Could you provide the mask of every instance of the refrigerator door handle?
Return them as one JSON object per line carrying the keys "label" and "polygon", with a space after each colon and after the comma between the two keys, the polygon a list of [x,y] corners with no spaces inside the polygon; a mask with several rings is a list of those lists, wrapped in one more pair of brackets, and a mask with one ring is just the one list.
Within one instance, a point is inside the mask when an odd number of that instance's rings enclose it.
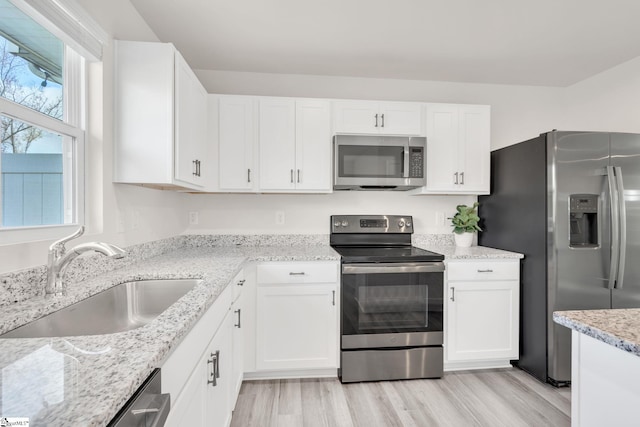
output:
{"label": "refrigerator door handle", "polygon": [[612,237],[610,267],[608,286],[609,289],[613,289],[618,275],[618,270],[620,255],[620,221],[618,194],[614,166],[607,166],[607,177],[610,200],[611,218],[611,231]]}
{"label": "refrigerator door handle", "polygon": [[626,254],[626,241],[627,227],[623,180],[621,167],[615,167],[614,169],[616,177],[616,183],[618,196],[619,212],[619,229],[620,233],[619,244],[619,258],[617,276],[615,288],[620,290],[623,286],[623,281],[625,268]]}

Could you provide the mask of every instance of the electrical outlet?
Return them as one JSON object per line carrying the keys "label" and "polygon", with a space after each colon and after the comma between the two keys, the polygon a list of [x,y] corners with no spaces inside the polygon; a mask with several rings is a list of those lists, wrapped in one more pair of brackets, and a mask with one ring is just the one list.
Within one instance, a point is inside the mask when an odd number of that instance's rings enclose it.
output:
{"label": "electrical outlet", "polygon": [[199,216],[198,212],[192,211],[193,212],[189,212],[189,224],[192,225],[197,225],[199,222]]}
{"label": "electrical outlet", "polygon": [[284,225],[285,223],[285,212],[283,211],[276,211],[275,219],[276,225]]}

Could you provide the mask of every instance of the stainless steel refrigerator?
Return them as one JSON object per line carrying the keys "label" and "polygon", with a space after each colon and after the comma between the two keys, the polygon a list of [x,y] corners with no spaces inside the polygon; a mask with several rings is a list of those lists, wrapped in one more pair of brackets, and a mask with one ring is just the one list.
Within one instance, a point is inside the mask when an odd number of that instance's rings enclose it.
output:
{"label": "stainless steel refrigerator", "polygon": [[521,277],[520,357],[516,364],[542,381],[558,385],[569,385],[571,377],[571,339],[570,330],[552,322],[552,313],[558,310],[623,308],[640,307],[640,134],[551,131],[530,140],[494,151],[491,155],[491,195],[479,197],[479,209],[484,231],[479,234],[479,244],[523,253]]}

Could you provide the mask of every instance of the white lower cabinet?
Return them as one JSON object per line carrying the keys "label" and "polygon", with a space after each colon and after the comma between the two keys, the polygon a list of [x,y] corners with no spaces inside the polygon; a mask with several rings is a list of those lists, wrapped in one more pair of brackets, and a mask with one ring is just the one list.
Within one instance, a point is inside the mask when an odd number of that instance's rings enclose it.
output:
{"label": "white lower cabinet", "polygon": [[326,375],[336,375],[338,347],[338,262],[314,262],[312,263],[270,263],[258,265],[256,271],[257,276],[256,303],[256,372],[271,372],[275,378],[279,372],[302,371],[325,370]]}
{"label": "white lower cabinet", "polygon": [[447,261],[445,304],[446,319],[445,324],[445,370],[508,366],[510,360],[518,359],[519,351],[519,260],[493,260],[473,261],[457,260]]}
{"label": "white lower cabinet", "polygon": [[166,426],[229,426],[236,397],[235,391],[234,366],[235,358],[233,342],[234,334],[234,322],[236,318],[231,310],[233,299],[233,288],[230,284],[223,292],[162,366],[162,392],[171,394],[171,410],[166,422]]}

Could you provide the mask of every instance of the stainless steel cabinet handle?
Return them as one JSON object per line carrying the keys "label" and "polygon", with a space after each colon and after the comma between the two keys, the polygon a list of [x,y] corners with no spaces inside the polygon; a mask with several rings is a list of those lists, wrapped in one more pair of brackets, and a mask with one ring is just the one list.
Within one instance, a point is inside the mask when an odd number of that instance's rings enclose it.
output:
{"label": "stainless steel cabinet handle", "polygon": [[290,182],[293,183],[294,183],[294,171],[292,168],[290,171]]}
{"label": "stainless steel cabinet handle", "polygon": [[481,270],[479,269],[476,271],[479,273],[491,273],[494,271],[491,269]]}
{"label": "stainless steel cabinet handle", "polygon": [[455,173],[454,174],[455,179],[454,184],[457,185],[458,185],[458,172],[457,172]]}
{"label": "stainless steel cabinet handle", "polygon": [[192,171],[192,175],[197,176],[197,165],[196,160],[193,160],[192,163],[193,167]]}
{"label": "stainless steel cabinet handle", "polygon": [[250,183],[251,181],[251,169],[247,169],[247,182]]}
{"label": "stainless steel cabinet handle", "polygon": [[201,175],[201,162],[202,161],[198,160],[197,166],[198,174],[199,178]]}
{"label": "stainless steel cabinet handle", "polygon": [[216,350],[215,355],[216,355],[215,372],[215,376],[216,378],[220,378],[220,351],[218,350]]}
{"label": "stainless steel cabinet handle", "polygon": [[246,280],[244,279],[240,280],[237,283],[238,286],[243,286]]}
{"label": "stainless steel cabinet handle", "polygon": [[464,172],[461,172],[460,175],[460,184],[463,185],[464,185]]}
{"label": "stainless steel cabinet handle", "polygon": [[378,114],[375,114],[375,126],[377,129],[378,125]]}
{"label": "stainless steel cabinet handle", "polygon": [[233,325],[236,326],[234,327],[241,328],[241,309],[237,309],[239,310],[235,310],[234,313],[237,313],[238,317],[238,319],[237,324]]}
{"label": "stainless steel cabinet handle", "polygon": [[336,291],[334,290],[332,290],[332,304],[333,306],[337,305],[335,303],[335,295]]}
{"label": "stainless steel cabinet handle", "polygon": [[381,117],[381,123],[382,121],[381,127],[384,127],[385,126],[384,121],[384,114],[382,114]]}
{"label": "stainless steel cabinet handle", "polygon": [[213,388],[217,386],[217,378],[216,374],[217,368],[216,368],[219,351],[216,351],[216,353],[211,352],[210,356],[211,358],[207,360],[207,365],[211,364],[213,365],[210,375],[209,373],[209,377],[207,380],[207,384],[212,384]]}
{"label": "stainless steel cabinet handle", "polygon": [[297,169],[297,183],[300,183],[300,169]]}
{"label": "stainless steel cabinet handle", "polygon": [[453,302],[455,302],[455,287],[451,287],[451,295],[450,300]]}
{"label": "stainless steel cabinet handle", "polygon": [[289,275],[292,276],[301,276],[305,275],[305,272],[289,272]]}

